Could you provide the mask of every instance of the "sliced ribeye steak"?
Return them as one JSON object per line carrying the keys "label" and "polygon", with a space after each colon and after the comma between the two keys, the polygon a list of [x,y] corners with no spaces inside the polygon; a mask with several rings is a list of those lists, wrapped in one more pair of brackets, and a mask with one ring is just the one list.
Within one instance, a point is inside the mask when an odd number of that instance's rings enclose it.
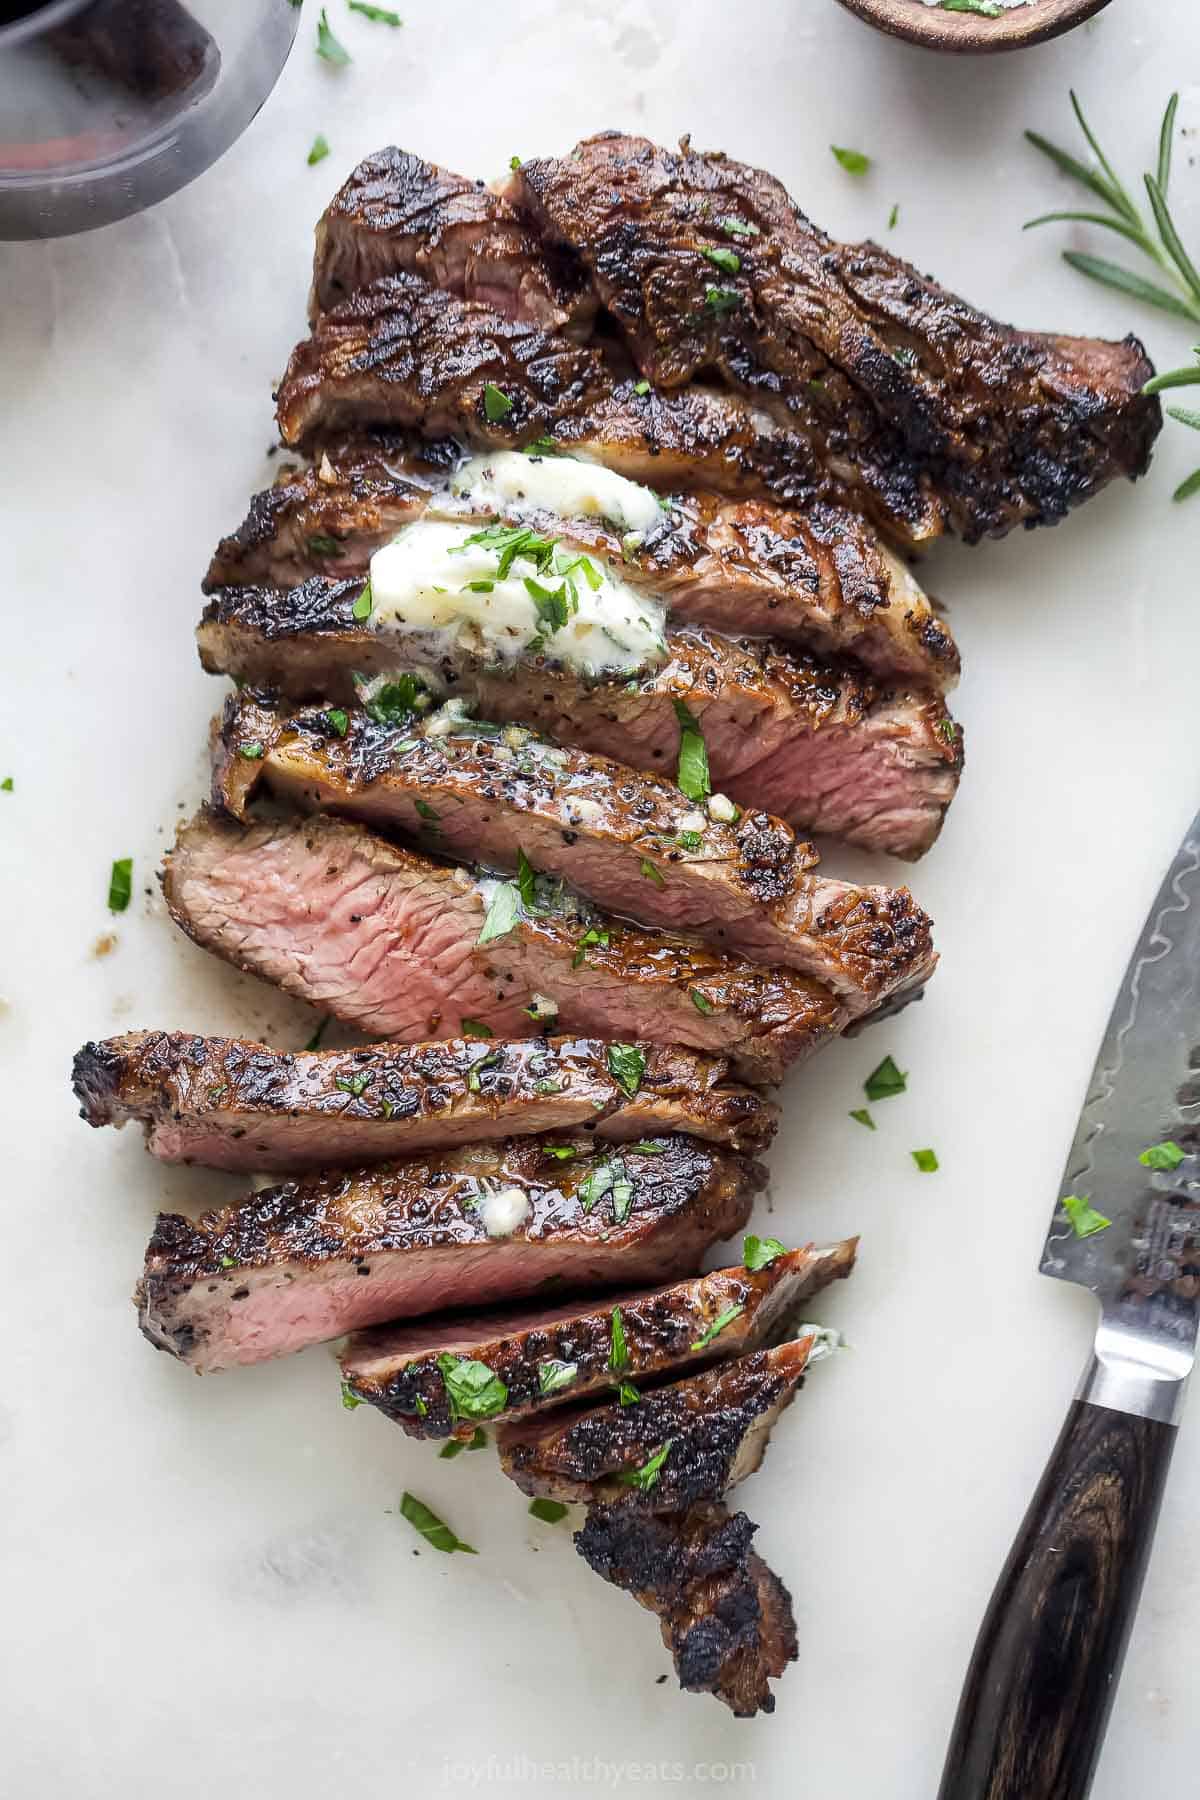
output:
{"label": "sliced ribeye steak", "polygon": [[[619,1388],[629,1402],[638,1384],[663,1378],[689,1364],[736,1356],[765,1342],[796,1305],[832,1281],[850,1275],[857,1245],[854,1240],[820,1249],[811,1246],[780,1255],[764,1269],[728,1268],[653,1290],[607,1297],[603,1304],[559,1303],[534,1308],[449,1315],[415,1323],[376,1327],[353,1335],[340,1358],[343,1376],[354,1395],[377,1406],[414,1437],[470,1436],[478,1417],[502,1423]],[[446,1382],[463,1361],[484,1366],[494,1378],[484,1410],[464,1419]],[[597,1184],[625,1178],[619,1157],[599,1152],[590,1165]]]}
{"label": "sliced ribeye steak", "polygon": [[[635,1403],[563,1408],[549,1415],[502,1426],[497,1437],[503,1471],[526,1493],[566,1501],[614,1501],[628,1495],[630,1503],[654,1511],[679,1511],[701,1500],[715,1500],[760,1467],[774,1422],[794,1396],[818,1339],[814,1331],[770,1349],[755,1350],[641,1395]],[[720,1329],[720,1318],[708,1328]]]}
{"label": "sliced ribeye steak", "polygon": [[685,705],[704,735],[712,785],[741,805],[769,810],[792,826],[913,859],[935,842],[963,767],[962,733],[937,693],[872,681],[850,662],[825,663],[773,640],[732,640],[697,627],[668,633],[669,662],[643,678],[591,681],[543,656],[498,672],[459,652],[431,667],[407,659],[400,637],[353,618],[362,581],[313,577],[291,590],[263,587],[225,588],[209,602],[197,633],[205,669],[301,698],[339,704],[356,697],[356,676],[380,677],[408,667],[474,709],[484,720],[523,723],[560,744],[575,744],[644,771],[674,776],[682,738],[677,705]]}
{"label": "sliced ribeye steak", "polygon": [[663,1641],[673,1658],[680,1686],[690,1692],[711,1692],[741,1718],[774,1711],[776,1700],[769,1686],[799,1654],[796,1627],[789,1591],[749,1546],[757,1527],[743,1512],[731,1515],[721,1503],[700,1503],[682,1514],[655,1516],[623,1504],[590,1506],[584,1526],[573,1536],[576,1549],[596,1574],[632,1595],[660,1619]]}
{"label": "sliced ribeye steak", "polygon": [[960,659],[951,634],[903,563],[882,546],[865,520],[846,511],[818,505],[802,514],[762,500],[729,500],[716,493],[672,494],[658,530],[636,541],[600,518],[563,518],[519,499],[496,498],[484,513],[482,500],[458,498],[448,485],[438,488],[410,453],[391,456],[383,446],[364,443],[309,468],[286,467],[274,486],[254,496],[245,520],[217,546],[204,586],[208,594],[230,585],[294,586],[314,575],[365,576],[372,554],[421,518],[519,520],[577,552],[613,565],[624,581],[664,601],[673,619],[738,635],[768,635],[825,654],[852,654],[872,672],[946,689],[957,680]]}
{"label": "sliced ribeye steak", "polygon": [[566,157],[525,161],[508,187],[538,221],[549,243],[577,253],[646,377],[667,390],[714,371],[788,423],[798,416],[825,461],[853,458],[870,482],[873,471],[887,472],[931,503],[947,526],[969,540],[1001,534],[1020,523],[1052,523],[1115,477],[1143,474],[1161,421],[1159,403],[1141,393],[1153,370],[1136,338],[1117,343],[1017,331],[979,312],[876,244],[838,245],[806,218],[774,177],[720,154],[665,150],[643,138],[610,132],[584,141]]}
{"label": "sliced ribeye steak", "polygon": [[710,1244],[741,1229],[766,1173],[756,1163],[690,1138],[667,1138],[659,1155],[626,1150],[627,1189],[596,1199],[584,1188],[592,1139],[572,1139],[582,1154],[564,1162],[546,1156],[543,1140],[532,1138],[452,1149],[365,1169],[293,1181],[249,1195],[241,1203],[192,1221],[179,1215],[159,1215],[135,1297],[142,1329],[149,1340],[202,1373],[279,1356],[372,1324],[447,1308],[517,1298],[555,1288],[593,1289],[635,1281],[661,1281],[693,1269]]}
{"label": "sliced ribeye steak", "polygon": [[652,926],[695,934],[721,950],[810,974],[827,983],[855,1014],[925,982],[935,965],[929,922],[906,888],[858,887],[811,872],[816,853],[771,814],[749,809],[731,822],[711,818],[664,778],[640,774],[607,758],[548,745],[513,728],[498,736],[483,735],[469,723],[410,734],[408,717],[392,724],[361,707],[334,709],[314,708],[293,711],[246,691],[229,697],[216,746],[213,800],[240,819],[260,783],[277,799],[307,810],[319,809],[422,840],[426,846],[487,869],[516,871],[522,855],[537,873],[561,878],[602,907]]}
{"label": "sliced ribeye steak", "polygon": [[850,1015],[827,987],[792,970],[772,969],[711,950],[695,940],[647,931],[592,911],[542,878],[529,905],[513,883],[493,883],[393,845],[356,825],[319,815],[243,825],[207,810],[181,829],[165,865],[164,890],[171,915],[196,941],[237,966],[374,1035],[405,1043],[482,1032],[508,1037],[540,1036],[548,1029],[592,1037],[682,1045],[727,1058],[741,1078],[775,1081],[795,1062],[844,1029]]}
{"label": "sliced ribeye steak", "polygon": [[661,1132],[684,1132],[746,1152],[766,1148],[777,1129],[777,1110],[755,1090],[733,1080],[726,1062],[677,1047],[633,1046],[646,1059],[640,1085],[632,1098],[611,1072],[607,1043],[586,1039],[487,1040],[474,1038],[421,1044],[290,1052],[243,1040],[164,1032],[138,1032],[83,1046],[74,1061],[74,1088],[84,1120],[94,1126],[142,1123],[149,1151],[160,1160],[248,1172],[299,1170],[363,1164],[429,1148],[558,1130],[592,1132],[606,1144],[636,1141]]}
{"label": "sliced ribeye steak", "polygon": [[502,314],[573,335],[587,336],[596,310],[595,296],[569,253],[549,251],[512,205],[486,188],[391,145],[360,162],[329,205],[317,225],[309,319],[380,276],[402,272],[416,275],[465,299],[483,302]]}

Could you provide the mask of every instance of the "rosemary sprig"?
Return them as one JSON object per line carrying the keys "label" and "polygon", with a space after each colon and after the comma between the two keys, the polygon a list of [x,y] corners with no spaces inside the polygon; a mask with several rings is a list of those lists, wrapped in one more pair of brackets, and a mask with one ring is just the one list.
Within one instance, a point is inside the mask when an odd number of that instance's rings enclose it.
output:
{"label": "rosemary sprig", "polygon": [[[1157,375],[1148,383],[1143,391],[1149,395],[1189,386],[1200,385],[1200,346],[1194,346],[1194,353],[1198,359],[1196,365],[1188,365]],[[1170,417],[1190,428],[1200,431],[1200,410],[1169,406],[1165,409]],[[1200,467],[1179,485],[1172,498],[1177,501],[1182,501],[1200,493]]]}
{"label": "rosemary sprig", "polygon": [[1081,222],[1110,230],[1135,245],[1171,284],[1168,288],[1108,259],[1072,250],[1063,252],[1064,260],[1075,269],[1097,281],[1165,311],[1200,323],[1200,273],[1184,248],[1167,204],[1178,93],[1170,97],[1160,128],[1157,169],[1142,176],[1152,215],[1152,224],[1137,207],[1101,147],[1085,117],[1075,91],[1070,96],[1075,117],[1098,166],[1090,166],[1031,130],[1024,136],[1063,171],[1094,194],[1108,210],[1104,212],[1063,210],[1044,214],[1027,222],[1025,230],[1053,222]]}

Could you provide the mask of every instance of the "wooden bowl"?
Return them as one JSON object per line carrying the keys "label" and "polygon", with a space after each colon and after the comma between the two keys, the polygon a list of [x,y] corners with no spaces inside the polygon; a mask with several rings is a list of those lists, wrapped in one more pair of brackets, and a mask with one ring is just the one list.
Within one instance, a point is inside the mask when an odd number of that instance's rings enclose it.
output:
{"label": "wooden bowl", "polygon": [[839,0],[844,7],[878,29],[918,45],[945,52],[969,53],[1005,51],[1030,46],[1067,32],[1099,12],[1110,0],[1034,0],[1034,4],[1015,7],[996,17],[946,11],[923,4],[921,0]]}

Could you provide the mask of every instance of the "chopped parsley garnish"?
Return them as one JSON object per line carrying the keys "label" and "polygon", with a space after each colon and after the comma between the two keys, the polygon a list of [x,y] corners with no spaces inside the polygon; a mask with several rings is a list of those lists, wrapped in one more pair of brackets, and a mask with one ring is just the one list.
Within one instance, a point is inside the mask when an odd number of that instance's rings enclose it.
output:
{"label": "chopped parsley garnish", "polygon": [[938,1158],[934,1150],[930,1148],[915,1149],[910,1153],[918,1170],[922,1172],[936,1172],[939,1168]]}
{"label": "chopped parsley garnish", "polygon": [[1144,1166],[1153,1170],[1166,1171],[1174,1171],[1183,1162],[1185,1153],[1172,1139],[1149,1147],[1140,1154],[1138,1160]]}
{"label": "chopped parsley garnish", "polygon": [[957,740],[958,726],[953,719],[947,718],[938,722],[934,730],[947,742],[952,744]]}
{"label": "chopped parsley garnish", "polygon": [[613,1163],[605,1162],[594,1166],[580,1184],[578,1191],[581,1204],[585,1212],[590,1212],[596,1203],[604,1198],[611,1189],[615,1178],[615,1168]]}
{"label": "chopped parsley garnish", "polygon": [[567,1516],[568,1508],[565,1503],[548,1498],[539,1496],[529,1502],[528,1513],[542,1522],[550,1524],[558,1523]]}
{"label": "chopped parsley garnish", "polygon": [[890,1054],[869,1075],[863,1085],[868,1101],[875,1102],[906,1091],[907,1083],[907,1074],[899,1069]]}
{"label": "chopped parsley garnish", "polygon": [[674,1442],[674,1438],[669,1438],[651,1458],[638,1469],[626,1471],[620,1475],[619,1479],[623,1484],[634,1487],[642,1491],[647,1491],[656,1485],[662,1468]]}
{"label": "chopped parsley garnish", "polygon": [[132,890],[132,858],[115,859],[111,866],[107,905],[113,913],[122,912],[129,906]]}
{"label": "chopped parsley garnish", "polygon": [[777,1239],[769,1237],[763,1238],[753,1235],[746,1235],[743,1242],[743,1264],[748,1271],[756,1272],[767,1267],[786,1252],[786,1246]]}
{"label": "chopped parsley garnish", "polygon": [[731,215],[720,221],[721,227],[727,236],[734,238],[752,238],[761,235],[760,228],[754,224]]}
{"label": "chopped parsley garnish", "polygon": [[446,1553],[460,1552],[479,1554],[474,1548],[462,1540],[422,1502],[405,1490],[402,1495],[400,1506],[401,1516],[417,1530],[433,1548]]}
{"label": "chopped parsley garnish", "polygon": [[238,1266],[235,1258],[223,1254],[220,1260],[220,1267],[228,1269],[233,1268]]}
{"label": "chopped parsley garnish", "polygon": [[578,1373],[578,1363],[551,1359],[538,1364],[538,1381],[539,1393],[543,1396],[548,1396],[560,1391],[573,1383]]}
{"label": "chopped parsley garnish", "polygon": [[561,1078],[555,1077],[539,1079],[535,1085],[535,1092],[541,1095],[551,1095],[563,1091],[564,1084]]}
{"label": "chopped parsley garnish", "polygon": [[465,1450],[477,1450],[485,1447],[487,1442],[486,1434],[481,1427],[477,1426],[469,1439],[452,1438],[442,1448],[439,1453],[439,1460],[453,1460]]}
{"label": "chopped parsley garnish", "polygon": [[665,887],[666,881],[662,873],[650,859],[642,858],[640,864],[640,873],[643,878],[649,880],[657,887],[661,889]]}
{"label": "chopped parsley garnish", "polygon": [[617,1372],[627,1367],[629,1359],[627,1343],[620,1308],[615,1306],[611,1311],[610,1332],[610,1349],[608,1364],[610,1370]]}
{"label": "chopped parsley garnish", "polygon": [[338,708],[326,709],[325,716],[332,730],[340,737],[344,737],[347,733],[349,722],[348,714],[344,709]]}
{"label": "chopped parsley garnish", "polygon": [[643,379],[636,383],[634,389],[634,393],[640,397],[648,395],[651,391],[651,383],[647,380]]}
{"label": "chopped parsley garnish", "polygon": [[864,1108],[850,1110],[849,1116],[859,1124],[873,1131],[877,1129],[876,1125],[868,1109]]}
{"label": "chopped parsley garnish", "polygon": [[539,621],[547,633],[552,634],[565,627],[569,619],[579,608],[578,594],[573,583],[564,579],[556,589],[549,589],[530,577],[524,577],[524,585],[529,596],[534,603]]}
{"label": "chopped parsley garnish", "polygon": [[638,1091],[645,1071],[646,1059],[642,1050],[636,1046],[625,1043],[614,1042],[607,1047],[607,1065],[616,1082],[631,1099]]}
{"label": "chopped parsley garnish", "polygon": [[517,926],[520,914],[520,898],[518,888],[512,882],[505,882],[498,886],[489,905],[482,929],[476,941],[478,947],[507,935]]}
{"label": "chopped parsley garnish", "polygon": [[853,149],[831,145],[831,150],[840,166],[849,173],[858,177],[867,173],[871,165],[871,159],[863,153]]}
{"label": "chopped parsley garnish", "polygon": [[333,1015],[327,1015],[319,1021],[312,1036],[303,1048],[308,1052],[313,1052],[319,1049],[323,1036],[331,1021]]}
{"label": "chopped parsley garnish", "polygon": [[349,1094],[356,1098],[361,1097],[372,1078],[371,1072],[362,1072],[352,1076],[337,1076],[334,1084],[336,1088]]}
{"label": "chopped parsley garnish", "polygon": [[[425,692],[425,684],[420,678],[411,674],[400,674],[390,680],[362,702],[366,714],[375,723],[397,727],[407,722],[417,708],[417,702]],[[396,746],[397,751],[403,747]]]}
{"label": "chopped parsley garnish", "polygon": [[330,154],[330,146],[323,134],[318,134],[314,139],[307,157],[308,166],[314,166]]}
{"label": "chopped parsley garnish", "polygon": [[[341,1384],[341,1398],[343,1407],[349,1410],[353,1410],[365,1403],[362,1398],[354,1393],[347,1382],[343,1380]],[[232,1259],[222,1258],[223,1267],[228,1259],[232,1267]]]}
{"label": "chopped parsley garnish", "polygon": [[699,989],[693,988],[690,992],[690,998],[697,1011],[706,1016],[713,1014],[716,1009],[713,1004]]}
{"label": "chopped parsley garnish", "polygon": [[741,298],[737,291],[725,287],[709,286],[705,294],[705,303],[709,310],[718,317],[722,317],[738,308]]}
{"label": "chopped parsley garnish", "polygon": [[344,553],[343,546],[337,538],[324,534],[314,534],[307,539],[307,549],[314,555],[329,559],[337,559],[342,557]]}
{"label": "chopped parsley garnish", "polygon": [[640,1391],[632,1382],[623,1382],[619,1385],[618,1394],[618,1401],[621,1406],[637,1405],[641,1399]]}
{"label": "chopped parsley garnish", "polygon": [[351,609],[352,618],[357,621],[362,622],[370,617],[373,609],[373,596],[371,582],[369,577],[361,592],[355,600]]}
{"label": "chopped parsley garnish", "polygon": [[514,403],[501,389],[492,382],[487,382],[484,391],[484,409],[487,420],[493,423],[500,423],[512,412]]}
{"label": "chopped parsley garnish", "polygon": [[680,848],[690,852],[697,852],[702,848],[703,842],[702,833],[689,830],[685,830],[678,833],[677,843]]}
{"label": "chopped parsley garnish", "polygon": [[424,820],[436,823],[440,820],[440,814],[427,802],[418,797],[414,803],[416,812]]}
{"label": "chopped parsley garnish", "polygon": [[680,740],[677,778],[677,785],[687,798],[696,801],[706,800],[712,792],[706,744],[698,723],[682,700],[675,698],[674,708],[680,727]]}
{"label": "chopped parsley garnish", "polygon": [[559,1161],[566,1161],[576,1158],[580,1153],[576,1146],[564,1145],[542,1145],[542,1154]]}
{"label": "chopped parsley garnish", "polygon": [[730,274],[737,274],[741,268],[741,256],[735,251],[723,248],[705,248],[703,253],[706,258],[715,265]]}
{"label": "chopped parsley garnish", "polygon": [[1064,1198],[1061,1204],[1077,1237],[1084,1238],[1102,1231],[1111,1225],[1111,1220],[1092,1207],[1089,1199],[1085,1196],[1070,1195]]}
{"label": "chopped parsley garnish", "polygon": [[997,0],[938,0],[940,9],[955,12],[969,13],[989,18],[997,18],[1003,16],[1004,8]]}
{"label": "chopped parsley garnish", "polygon": [[457,1357],[444,1352],[436,1358],[450,1398],[452,1417],[479,1420],[489,1418],[503,1410],[508,1398],[508,1386],[484,1363],[474,1359]]}
{"label": "chopped parsley garnish", "polygon": [[349,64],[352,58],[334,34],[329,26],[325,8],[322,8],[318,19],[317,54],[331,65],[338,67]]}
{"label": "chopped parsley garnish", "polygon": [[490,593],[494,591],[495,582],[485,579],[476,579],[467,583],[464,592]]}
{"label": "chopped parsley garnish", "polygon": [[261,741],[252,740],[240,743],[238,749],[239,755],[248,760],[257,760],[262,759],[264,752],[264,747]]}
{"label": "chopped parsley garnish", "polygon": [[743,1303],[733,1303],[722,1311],[690,1346],[690,1350],[694,1352],[705,1348],[745,1310]]}
{"label": "chopped parsley garnish", "polygon": [[898,221],[900,208],[898,203],[894,203],[891,209],[888,220],[888,230],[894,229]]}
{"label": "chopped parsley garnish", "polygon": [[589,928],[579,940],[579,944],[572,959],[572,969],[579,968],[585,962],[587,950],[592,947],[607,948],[609,944],[609,931],[604,928]]}
{"label": "chopped parsley garnish", "polygon": [[473,1018],[462,1018],[460,1024],[463,1036],[484,1039],[490,1039],[493,1035],[492,1028],[480,1021]]}
{"label": "chopped parsley garnish", "polygon": [[401,27],[403,22],[400,16],[394,11],[370,4],[368,0],[348,0],[349,10],[360,14],[371,21],[385,24],[391,27]]}
{"label": "chopped parsley garnish", "polygon": [[627,1145],[628,1151],[644,1154],[664,1154],[667,1148],[665,1145],[642,1140]]}
{"label": "chopped parsley garnish", "polygon": [[0,783],[0,791],[9,792],[14,792],[14,780],[12,776],[6,776]]}
{"label": "chopped parsley garnish", "polygon": [[521,167],[521,158],[515,154],[510,158],[509,167],[512,172],[518,172]]}
{"label": "chopped parsley garnish", "polygon": [[555,439],[548,435],[544,435],[521,447],[521,453],[531,457],[540,457],[560,454],[560,447]]}
{"label": "chopped parsley garnish", "polygon": [[532,910],[535,904],[536,890],[536,874],[523,849],[518,848],[516,882],[522,903],[526,908]]}

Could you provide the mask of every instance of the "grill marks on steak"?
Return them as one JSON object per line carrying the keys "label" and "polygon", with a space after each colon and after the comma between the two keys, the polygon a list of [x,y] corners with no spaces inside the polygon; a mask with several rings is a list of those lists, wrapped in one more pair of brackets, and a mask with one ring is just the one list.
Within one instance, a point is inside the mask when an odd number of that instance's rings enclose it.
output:
{"label": "grill marks on steak", "polygon": [[642,1394],[637,1404],[561,1409],[549,1416],[501,1426],[497,1437],[502,1470],[527,1494],[568,1501],[616,1501],[629,1494],[628,1504],[649,1510],[675,1512],[703,1500],[715,1500],[760,1467],[773,1425],[795,1394],[817,1339],[812,1332],[774,1348],[757,1350]]}
{"label": "grill marks on steak", "polygon": [[591,330],[597,301],[568,253],[549,251],[511,203],[483,187],[391,145],[361,162],[332,200],[316,227],[310,322],[322,311],[381,276],[402,272],[416,276],[463,299],[483,302],[506,316],[583,337]]}
{"label": "grill marks on steak", "polygon": [[[670,661],[632,686],[624,680],[593,682],[540,658],[507,674],[486,669],[463,653],[441,661],[434,672],[439,685],[474,704],[485,719],[523,723],[561,744],[583,747],[639,770],[671,776],[676,768],[680,733],[674,702],[681,699],[702,725],[714,787],[747,807],[764,808],[788,824],[908,858],[921,856],[936,839],[962,770],[962,735],[939,696],[924,690],[873,682],[848,662],[826,663],[769,639],[731,641],[714,632],[691,628],[668,633]],[[342,703],[355,698],[354,676],[390,673],[405,663],[398,639],[352,618],[362,581],[313,577],[293,589],[225,588],[207,605],[197,635],[204,668],[296,697]]]}
{"label": "grill marks on steak", "polygon": [[[670,1278],[693,1269],[710,1244],[740,1229],[766,1176],[758,1164],[692,1139],[671,1137],[656,1156],[629,1149],[623,1156],[633,1195],[623,1221],[605,1199],[588,1210],[582,1188],[592,1141],[576,1137],[579,1161],[550,1161],[539,1138],[451,1149],[369,1169],[294,1181],[247,1196],[240,1204],[190,1220],[178,1215],[159,1215],[135,1298],[144,1335],[201,1373],[275,1357],[371,1324],[455,1306],[518,1298],[562,1282],[579,1290]],[[498,1197],[523,1199],[524,1217],[500,1207],[507,1236],[488,1235]]]}
{"label": "grill marks on steak", "polygon": [[721,1503],[700,1503],[681,1515],[650,1516],[626,1504],[589,1506],[585,1524],[574,1536],[575,1548],[597,1575],[627,1592],[659,1617],[664,1644],[672,1654],[680,1686],[687,1691],[712,1693],[741,1718],[775,1710],[769,1681],[782,1675],[799,1653],[791,1596],[785,1586],[749,1547],[757,1527],[743,1512],[731,1515]]}
{"label": "grill marks on steak", "polygon": [[478,883],[462,871],[394,847],[360,827],[321,816],[242,826],[204,811],[181,830],[166,863],[163,888],[173,917],[196,941],[238,966],[376,1035],[403,1042],[462,1035],[462,1020],[479,1021],[497,1035],[530,1038],[544,1029],[527,1011],[537,995],[556,1003],[558,1029],[598,1037],[686,1045],[706,1053],[726,1055],[740,1077],[769,1081],[843,1029],[850,1015],[825,987],[792,971],[759,967],[667,934],[656,934],[597,915],[609,941],[580,945],[588,919],[567,911],[524,912],[507,934],[478,945],[488,908]]}
{"label": "grill marks on steak", "polygon": [[[674,784],[603,758],[529,741],[516,748],[469,730],[420,736],[372,720],[362,708],[344,709],[345,730],[335,733],[323,708],[290,713],[246,692],[226,703],[214,774],[213,799],[240,819],[260,782],[279,800],[424,838],[430,846],[486,868],[514,871],[522,851],[537,871],[563,879],[599,905],[656,927],[695,933],[718,949],[810,974],[826,982],[855,1014],[927,979],[935,964],[929,922],[906,889],[862,888],[810,873],[816,854],[779,819],[748,810],[734,824],[712,821],[688,838],[685,826],[695,810]],[[253,759],[240,753],[247,742],[263,750]]]}
{"label": "grill marks on steak", "polygon": [[585,1130],[610,1144],[677,1130],[743,1151],[763,1150],[774,1136],[778,1112],[757,1092],[732,1080],[726,1063],[676,1047],[642,1046],[646,1066],[636,1096],[629,1097],[610,1071],[605,1042],[561,1037],[510,1042],[476,1039],[291,1053],[248,1041],[168,1032],[137,1032],[82,1047],[74,1061],[74,1090],[84,1119],[94,1127],[139,1122],[145,1127],[147,1148],[158,1160],[249,1172],[365,1164],[421,1149],[557,1130]]}
{"label": "grill marks on steak", "polygon": [[[1159,404],[1140,393],[1153,370],[1135,338],[1118,344],[1017,331],[985,316],[876,245],[836,245],[800,212],[777,180],[722,155],[666,151],[645,139],[613,133],[585,140],[568,157],[527,161],[509,185],[553,243],[577,252],[646,376],[670,389],[713,370],[787,421],[798,414],[825,461],[852,457],[869,485],[883,481],[891,504],[923,536],[930,512],[970,542],[1021,523],[1053,522],[1116,476],[1143,474],[1161,421]],[[734,249],[741,266],[732,273],[715,271],[710,253]]]}
{"label": "grill marks on steak", "polygon": [[[817,503],[867,510],[894,533],[912,540],[936,534],[936,520],[906,492],[896,496],[891,472],[869,492],[873,472],[846,459],[823,462],[815,447],[816,422],[797,415],[782,424],[753,399],[697,383],[684,390],[643,393],[627,357],[615,345],[582,344],[431,286],[412,275],[381,277],[319,316],[310,337],[295,347],[276,397],[279,430],[286,445],[318,451],[331,437],[399,426],[438,440],[455,435],[477,450],[524,447],[541,436],[656,488],[684,487],[766,498],[805,509]],[[489,383],[499,388],[512,405],[502,421],[487,418],[485,394]]]}
{"label": "grill marks on steak", "polygon": [[217,547],[204,586],[207,594],[226,586],[265,583],[292,587],[314,574],[365,575],[372,553],[422,516],[468,519],[515,518],[617,567],[623,580],[652,592],[679,622],[711,627],[731,635],[768,635],[828,654],[851,653],[878,675],[897,675],[944,690],[958,680],[959,658],[953,639],[904,565],[883,548],[860,518],[841,510],[817,506],[803,516],[766,501],[729,501],[716,493],[673,495],[661,530],[636,549],[601,520],[565,520],[524,506],[482,513],[434,486],[423,469],[397,465],[382,448],[359,447],[316,468],[283,470],[274,487],[254,497],[246,521]]}
{"label": "grill marks on steak", "polygon": [[[766,1340],[794,1306],[834,1280],[850,1275],[857,1243],[850,1241],[822,1249],[809,1247],[787,1253],[756,1274],[737,1266],[646,1292],[608,1296],[602,1306],[564,1302],[534,1310],[453,1315],[417,1324],[383,1326],[353,1335],[340,1359],[344,1378],[355,1395],[373,1404],[415,1437],[470,1436],[474,1423],[456,1417],[438,1358],[447,1354],[484,1363],[507,1388],[506,1403],[491,1419],[499,1424],[611,1390],[619,1382],[639,1384],[660,1378],[688,1364],[739,1355]],[[695,1348],[708,1329],[731,1308],[741,1309],[710,1343]],[[624,1354],[614,1370],[613,1305],[619,1306]]]}

